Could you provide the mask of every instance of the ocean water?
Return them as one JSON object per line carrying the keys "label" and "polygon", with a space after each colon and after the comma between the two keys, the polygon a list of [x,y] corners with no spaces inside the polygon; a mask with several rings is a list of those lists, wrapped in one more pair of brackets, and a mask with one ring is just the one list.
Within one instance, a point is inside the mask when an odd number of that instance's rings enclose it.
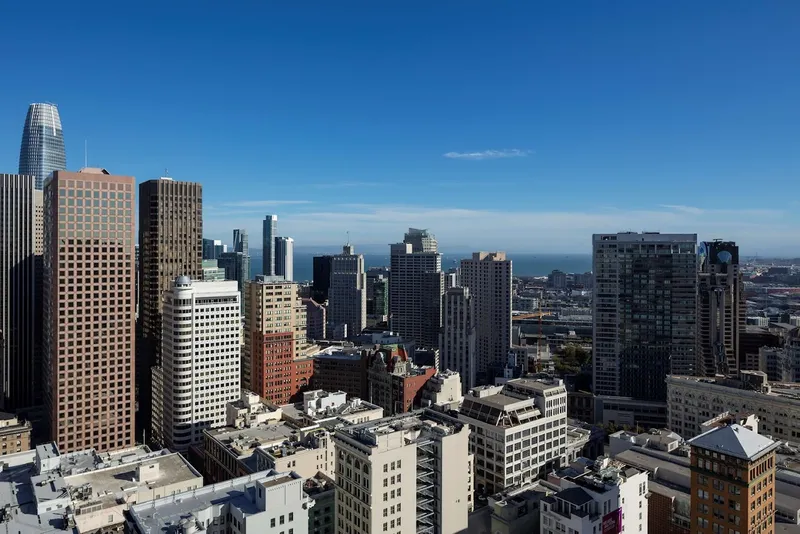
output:
{"label": "ocean water", "polygon": [[[544,276],[555,270],[559,270],[569,273],[582,273],[590,271],[592,267],[592,258],[590,254],[574,254],[570,255],[556,254],[507,254],[513,263],[513,275],[518,276]],[[313,257],[322,254],[306,252],[296,252],[294,258],[294,280],[299,281],[310,281],[313,277]],[[371,254],[364,254],[366,268],[384,266],[389,266],[390,262],[389,255]],[[459,261],[470,255],[442,254],[442,267],[444,271],[458,265]],[[262,259],[260,251],[253,251],[256,253],[251,256],[251,278],[262,273]]]}

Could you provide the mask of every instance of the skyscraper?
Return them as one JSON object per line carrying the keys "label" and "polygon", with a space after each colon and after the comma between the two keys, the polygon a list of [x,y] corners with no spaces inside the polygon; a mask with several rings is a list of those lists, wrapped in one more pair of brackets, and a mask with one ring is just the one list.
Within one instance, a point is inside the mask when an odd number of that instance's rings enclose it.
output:
{"label": "skyscraper", "polygon": [[[249,248],[249,241],[248,234],[246,229],[233,229],[233,241],[234,251],[243,255],[241,259],[242,263],[241,269],[242,275],[242,281],[250,280],[250,274],[251,266]],[[240,285],[240,292],[243,286]]]}
{"label": "skyscraper", "polygon": [[293,281],[293,276],[294,240],[289,237],[276,237],[274,241],[274,275],[283,277],[287,281]]}
{"label": "skyscraper", "polygon": [[203,249],[202,226],[202,185],[195,183],[162,178],[141,183],[139,187],[140,194],[139,213],[140,279],[140,318],[142,339],[137,356],[137,375],[139,379],[139,431],[153,427],[150,420],[152,392],[151,368],[161,365],[162,305],[165,292],[170,291],[174,280],[179,276],[185,275],[194,280],[202,279],[202,255]]}
{"label": "skyscraper", "polygon": [[51,437],[62,453],[93,448],[100,452],[134,446],[135,402],[134,356],[135,352],[135,308],[134,237],[135,178],[111,175],[104,169],[86,168],[78,172],[56,171],[44,186],[44,338],[43,343],[45,402],[50,421]]}
{"label": "skyscraper", "polygon": [[727,375],[736,374],[739,367],[739,333],[745,331],[746,303],[743,292],[742,276],[739,267],[739,250],[735,243],[719,241],[701,242],[698,247],[698,321],[697,346],[698,368],[694,374],[713,376],[717,373]]}
{"label": "skyscraper", "polygon": [[475,303],[469,289],[464,287],[448,288],[443,297],[442,321],[443,325],[440,344],[441,356],[441,368],[456,371],[460,374],[462,387],[465,392],[477,385]]}
{"label": "skyscraper", "polygon": [[[503,365],[507,360],[511,342],[511,324],[512,262],[507,260],[505,252],[476,252],[471,259],[461,260],[460,271],[461,285],[470,289],[470,294],[474,300],[476,336],[477,374],[488,372],[490,366],[498,364]],[[492,383],[495,377],[486,377]]]}
{"label": "skyscraper", "polygon": [[239,290],[243,292],[245,283],[249,278],[248,273],[250,260],[249,256],[245,256],[242,252],[226,252],[221,254],[217,261],[218,267],[224,270],[225,273],[224,278],[227,280],[235,280],[238,284]]}
{"label": "skyscraper", "polygon": [[[240,294],[234,281],[210,282],[191,281],[187,276],[180,276],[175,281],[172,290],[167,292],[164,299],[164,336],[162,342],[162,367],[154,369],[154,376],[161,374],[154,382],[154,406],[159,407],[163,417],[154,417],[154,436],[158,442],[171,450],[187,450],[189,446],[203,442],[203,430],[226,425],[225,406],[240,397],[241,355],[241,343]],[[213,335],[208,327],[213,324]]]}
{"label": "skyscraper", "polygon": [[317,302],[321,304],[328,300],[330,283],[332,255],[324,255],[313,257],[313,280],[311,292],[311,297]]}
{"label": "skyscraper", "polygon": [[36,306],[36,263],[35,258],[36,194],[34,177],[0,173],[0,410],[10,412],[36,404],[36,393],[40,388],[40,367],[35,363],[38,325],[41,318]]}
{"label": "skyscraper", "polygon": [[[310,358],[298,362],[298,357],[307,343],[306,307],[298,294],[298,284],[280,280],[272,280],[267,277],[259,276],[245,284],[244,297],[245,322],[242,382],[244,387],[275,404],[285,404],[307,384],[313,372],[313,363]],[[277,308],[280,313],[272,313]]]}
{"label": "skyscraper", "polygon": [[438,251],[438,243],[433,234],[426,229],[409,228],[408,232],[404,235],[404,243],[412,245],[412,253],[428,252],[437,253]]}
{"label": "skyscraper", "polygon": [[441,255],[435,252],[412,252],[414,246],[408,242],[390,245],[391,256],[389,312],[390,329],[403,337],[406,342],[415,341],[418,347],[430,348],[438,345],[441,322],[441,309],[444,280],[441,270]]}
{"label": "skyscraper", "polygon": [[223,244],[221,240],[218,240],[203,238],[203,250],[202,252],[204,260],[211,260],[218,259],[223,253],[227,252],[227,246]]}
{"label": "skyscraper", "polygon": [[274,248],[277,235],[277,223],[278,219],[277,215],[266,215],[263,224],[262,246],[263,250],[263,262],[262,271],[264,276],[275,276],[275,252]]}
{"label": "skyscraper", "polygon": [[66,158],[62,127],[57,105],[46,103],[34,103],[29,106],[22,135],[19,164],[19,174],[34,176],[36,189],[42,189],[45,178],[57,170],[64,170],[66,166]]}
{"label": "skyscraper", "polygon": [[366,326],[366,275],[364,269],[364,255],[355,254],[352,246],[348,244],[343,247],[342,254],[332,256],[329,295],[329,304],[327,312],[328,321],[334,331],[345,330],[348,338],[359,334]]}
{"label": "skyscraper", "polygon": [[669,374],[694,374],[696,345],[697,278],[696,234],[664,234],[649,232],[648,233],[594,234],[593,239],[593,270],[595,277],[593,307],[593,340],[594,394],[629,397],[634,399],[660,402],[666,400],[665,376]]}

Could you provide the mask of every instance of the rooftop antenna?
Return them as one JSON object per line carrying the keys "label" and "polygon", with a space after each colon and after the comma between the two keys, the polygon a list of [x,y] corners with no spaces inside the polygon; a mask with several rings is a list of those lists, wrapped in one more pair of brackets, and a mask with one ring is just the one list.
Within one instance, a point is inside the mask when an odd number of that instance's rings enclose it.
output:
{"label": "rooftop antenna", "polygon": [[168,173],[168,169],[166,168],[165,167],[164,175],[165,177],[169,177]]}
{"label": "rooftop antenna", "polygon": [[347,243],[346,243],[349,247],[350,243],[350,235],[349,231],[345,232],[347,233]]}
{"label": "rooftop antenna", "polygon": [[84,157],[85,155],[84,167],[88,167],[88,140],[85,139],[85,152]]}

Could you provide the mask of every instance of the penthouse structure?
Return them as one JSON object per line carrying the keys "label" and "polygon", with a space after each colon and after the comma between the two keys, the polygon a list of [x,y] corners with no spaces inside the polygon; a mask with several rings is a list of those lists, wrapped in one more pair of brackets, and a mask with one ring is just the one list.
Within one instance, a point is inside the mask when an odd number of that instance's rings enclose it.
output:
{"label": "penthouse structure", "polygon": [[561,490],[556,493],[543,498],[541,505],[541,533],[546,534],[556,534],[560,532],[578,532],[582,533],[597,532],[648,532],[648,479],[646,473],[614,461],[604,456],[593,462],[577,462],[556,477]]}
{"label": "penthouse structure", "polygon": [[484,495],[490,495],[514,486],[529,484],[564,463],[567,447],[567,392],[562,380],[511,379],[501,386],[481,386],[470,391],[464,398],[458,418],[471,427],[470,450],[475,454],[475,483],[477,491]]}
{"label": "penthouse structure", "polygon": [[2,457],[4,467],[0,474],[0,500],[5,507],[2,511],[3,526],[7,531],[25,534],[55,532],[69,532],[81,534],[123,532],[126,521],[125,514],[136,502],[146,502],[183,491],[199,491],[203,484],[202,476],[178,454],[163,450],[153,453],[143,445],[110,453],[100,453],[93,449],[61,454],[54,443],[49,443],[32,450]]}
{"label": "penthouse structure", "polygon": [[294,534],[308,534],[309,510],[315,503],[303,490],[303,477],[293,472],[280,473],[273,471],[263,471],[204,487],[194,491],[177,493],[131,507],[130,513],[133,527],[141,534],[179,529],[183,533],[211,531],[211,525],[218,526],[217,532],[229,530],[243,534],[290,532]]}
{"label": "penthouse structure", "polygon": [[336,478],[337,532],[402,534],[408,532],[453,534],[466,531],[468,514],[473,509],[472,478],[472,455],[469,450],[469,428],[458,420],[438,412],[426,409],[339,429],[334,435],[337,463]]}

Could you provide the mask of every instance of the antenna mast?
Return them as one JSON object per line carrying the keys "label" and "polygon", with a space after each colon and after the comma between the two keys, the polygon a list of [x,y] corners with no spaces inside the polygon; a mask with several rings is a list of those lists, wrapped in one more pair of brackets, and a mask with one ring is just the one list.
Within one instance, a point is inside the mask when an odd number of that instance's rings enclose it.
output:
{"label": "antenna mast", "polygon": [[88,140],[85,139],[85,156],[84,167],[88,167]]}

